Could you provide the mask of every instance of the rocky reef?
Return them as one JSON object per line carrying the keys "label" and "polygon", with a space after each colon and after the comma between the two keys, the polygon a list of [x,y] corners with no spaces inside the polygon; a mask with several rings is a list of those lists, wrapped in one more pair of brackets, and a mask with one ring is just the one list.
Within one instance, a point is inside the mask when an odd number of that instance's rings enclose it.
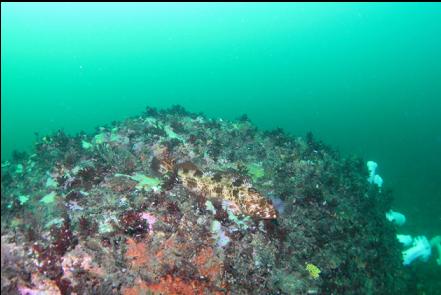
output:
{"label": "rocky reef", "polygon": [[81,133],[71,137],[61,131],[38,139],[33,154],[15,153],[12,159],[1,164],[1,294],[335,294],[402,294],[408,291],[401,259],[401,247],[396,239],[394,226],[386,220],[385,213],[390,209],[391,193],[369,183],[365,161],[358,158],[345,158],[309,134],[304,138],[293,137],[282,130],[260,132],[245,115],[233,122],[208,118],[201,114],[190,113],[178,105],[166,110],[148,108],[139,116],[98,128],[94,134]]}

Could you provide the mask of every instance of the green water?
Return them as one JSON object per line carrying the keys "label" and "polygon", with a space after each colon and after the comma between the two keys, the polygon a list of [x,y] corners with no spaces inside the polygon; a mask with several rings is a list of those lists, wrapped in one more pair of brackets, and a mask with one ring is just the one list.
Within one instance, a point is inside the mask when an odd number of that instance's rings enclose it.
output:
{"label": "green water", "polygon": [[1,4],[1,157],[6,160],[14,149],[30,149],[36,133],[44,134],[61,128],[72,134],[81,130],[92,131],[94,127],[140,113],[146,106],[165,107],[178,103],[191,111],[202,111],[210,116],[234,119],[244,112],[261,128],[281,127],[301,137],[310,130],[320,139],[340,150],[344,154],[356,154],[379,163],[379,172],[385,181],[385,187],[393,189],[396,196],[395,209],[407,215],[408,222],[404,230],[415,234],[440,235],[441,226],[441,4],[131,4]]}

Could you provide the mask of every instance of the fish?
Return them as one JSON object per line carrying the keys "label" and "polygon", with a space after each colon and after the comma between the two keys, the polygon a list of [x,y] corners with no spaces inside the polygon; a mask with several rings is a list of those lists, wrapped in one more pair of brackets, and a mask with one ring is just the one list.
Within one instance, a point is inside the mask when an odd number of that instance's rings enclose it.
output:
{"label": "fish", "polygon": [[175,168],[177,177],[184,187],[190,191],[204,196],[208,199],[228,200],[235,203],[242,213],[257,219],[277,219],[277,212],[271,201],[266,199],[259,191],[255,189],[249,181],[242,177],[236,174],[224,171],[211,173],[203,173],[197,166],[190,162],[177,164]]}

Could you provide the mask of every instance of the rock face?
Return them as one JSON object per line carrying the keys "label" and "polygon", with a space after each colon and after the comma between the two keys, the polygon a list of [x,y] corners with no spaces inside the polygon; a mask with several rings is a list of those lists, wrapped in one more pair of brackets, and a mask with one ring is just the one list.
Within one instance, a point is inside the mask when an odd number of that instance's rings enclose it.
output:
{"label": "rock face", "polygon": [[390,192],[367,183],[368,172],[362,159],[343,157],[308,134],[305,139],[292,137],[279,130],[261,132],[244,116],[234,122],[207,118],[201,114],[189,113],[180,106],[165,110],[147,109],[142,115],[98,128],[95,133],[69,136],[60,131],[36,141],[34,154],[15,153],[13,160],[2,162],[1,193],[2,258],[1,287],[2,294],[49,292],[53,294],[382,294],[401,294],[409,292],[401,262],[400,246],[395,238],[395,229],[383,216],[390,208]]}

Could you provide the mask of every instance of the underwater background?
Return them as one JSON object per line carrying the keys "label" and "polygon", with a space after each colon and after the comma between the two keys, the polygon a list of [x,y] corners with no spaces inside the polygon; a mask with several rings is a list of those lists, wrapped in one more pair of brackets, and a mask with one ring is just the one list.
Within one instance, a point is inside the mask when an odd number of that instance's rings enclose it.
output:
{"label": "underwater background", "polygon": [[1,160],[10,159],[13,150],[31,150],[37,132],[41,136],[60,129],[72,134],[83,131],[91,132],[97,126],[140,113],[147,105],[162,108],[178,104],[193,112],[203,112],[211,117],[234,119],[245,113],[261,129],[281,128],[294,135],[304,137],[309,130],[318,139],[338,150],[344,155],[356,155],[379,163],[379,172],[384,180],[384,187],[394,191],[394,208],[407,216],[407,222],[403,229],[410,234],[437,235],[441,228],[441,5],[437,3],[316,4],[289,3],[227,4],[167,4],[117,3],[95,4],[1,3]]}

